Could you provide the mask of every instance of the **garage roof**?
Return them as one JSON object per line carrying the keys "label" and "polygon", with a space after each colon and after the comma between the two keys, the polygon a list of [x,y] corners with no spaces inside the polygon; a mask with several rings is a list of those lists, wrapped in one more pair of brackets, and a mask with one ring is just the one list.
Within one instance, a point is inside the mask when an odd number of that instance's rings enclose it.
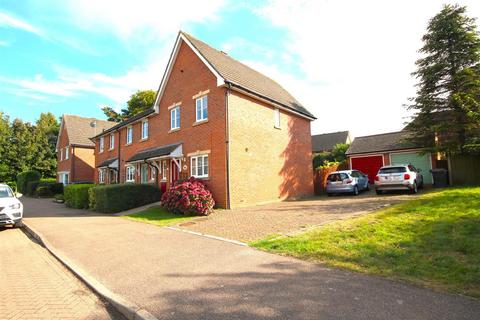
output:
{"label": "garage roof", "polygon": [[349,139],[349,131],[342,131],[338,132],[328,133],[323,134],[313,135],[312,138],[312,152],[320,152],[330,150],[332,150],[336,144],[343,143],[347,143]]}
{"label": "garage roof", "polygon": [[423,147],[404,141],[411,134],[407,131],[400,131],[398,132],[393,132],[381,134],[360,137],[356,137],[350,146],[346,153],[347,155],[358,154],[370,153],[377,152],[385,152],[398,150],[411,149],[420,149]]}

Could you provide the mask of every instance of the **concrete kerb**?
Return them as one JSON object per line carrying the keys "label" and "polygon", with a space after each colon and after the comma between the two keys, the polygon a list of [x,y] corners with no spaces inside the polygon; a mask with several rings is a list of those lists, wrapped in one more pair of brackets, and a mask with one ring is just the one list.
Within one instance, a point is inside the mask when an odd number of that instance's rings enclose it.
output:
{"label": "concrete kerb", "polygon": [[158,320],[155,316],[135,304],[112,292],[98,281],[81,268],[76,265],[64,255],[53,248],[41,233],[33,229],[24,222],[23,229],[31,236],[35,239],[42,245],[59,261],[89,287],[98,295],[108,302],[128,319],[131,320]]}

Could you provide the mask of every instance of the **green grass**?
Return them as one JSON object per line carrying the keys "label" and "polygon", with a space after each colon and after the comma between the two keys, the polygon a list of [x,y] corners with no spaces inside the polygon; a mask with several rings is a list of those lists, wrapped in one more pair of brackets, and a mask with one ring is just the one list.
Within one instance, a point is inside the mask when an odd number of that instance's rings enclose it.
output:
{"label": "green grass", "polygon": [[379,275],[390,278],[404,280],[432,288],[476,297],[480,297],[480,187],[450,189],[429,193],[417,199],[364,216],[334,223],[291,237],[281,236],[272,236],[250,244],[261,249],[317,262],[330,266]]}
{"label": "green grass", "polygon": [[178,223],[184,221],[191,220],[195,216],[186,216],[175,214],[169,213],[167,210],[160,206],[155,206],[139,212],[122,217],[124,218],[136,221],[152,224],[159,226],[166,226]]}

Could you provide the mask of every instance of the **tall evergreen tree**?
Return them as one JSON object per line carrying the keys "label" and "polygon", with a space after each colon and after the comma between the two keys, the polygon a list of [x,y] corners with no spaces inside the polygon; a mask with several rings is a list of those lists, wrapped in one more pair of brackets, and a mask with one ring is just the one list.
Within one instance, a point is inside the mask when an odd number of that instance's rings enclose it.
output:
{"label": "tall evergreen tree", "polygon": [[153,107],[154,101],[155,103],[156,92],[152,90],[139,90],[130,97],[129,101],[127,101],[127,109],[122,109],[120,113],[118,113],[112,108],[107,106],[102,108],[109,121],[114,121],[119,122],[129,118],[149,109]]}
{"label": "tall evergreen tree", "polygon": [[409,139],[414,143],[429,147],[431,151],[438,151],[452,153],[466,153],[479,142],[477,138],[480,127],[480,38],[474,18],[466,17],[466,7],[455,5],[445,5],[439,14],[431,19],[428,25],[427,32],[423,37],[423,47],[419,50],[423,57],[416,61],[417,69],[413,74],[419,81],[417,85],[417,94],[409,108],[415,110],[415,118],[408,127],[413,132]]}
{"label": "tall evergreen tree", "polygon": [[55,147],[56,149],[56,142],[59,131],[59,124],[53,113],[42,113],[36,123],[34,131],[35,149],[36,156],[32,168],[42,173],[42,177],[54,177],[56,173],[56,167],[57,165]]}

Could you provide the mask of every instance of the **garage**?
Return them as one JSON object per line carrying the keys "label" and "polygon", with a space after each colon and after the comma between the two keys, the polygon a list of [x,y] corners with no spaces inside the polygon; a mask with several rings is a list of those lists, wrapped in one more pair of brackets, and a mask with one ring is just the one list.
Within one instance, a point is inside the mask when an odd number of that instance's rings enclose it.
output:
{"label": "garage", "polygon": [[431,157],[429,153],[423,155],[416,152],[404,152],[400,153],[394,153],[390,154],[390,160],[391,164],[410,164],[417,168],[421,170],[421,174],[423,175],[425,184],[432,184],[433,182],[432,176],[430,172],[432,168]]}
{"label": "garage", "polygon": [[361,171],[366,174],[369,176],[369,181],[372,185],[374,183],[374,179],[379,170],[383,165],[383,155],[373,155],[371,156],[351,157],[351,168],[357,170]]}

